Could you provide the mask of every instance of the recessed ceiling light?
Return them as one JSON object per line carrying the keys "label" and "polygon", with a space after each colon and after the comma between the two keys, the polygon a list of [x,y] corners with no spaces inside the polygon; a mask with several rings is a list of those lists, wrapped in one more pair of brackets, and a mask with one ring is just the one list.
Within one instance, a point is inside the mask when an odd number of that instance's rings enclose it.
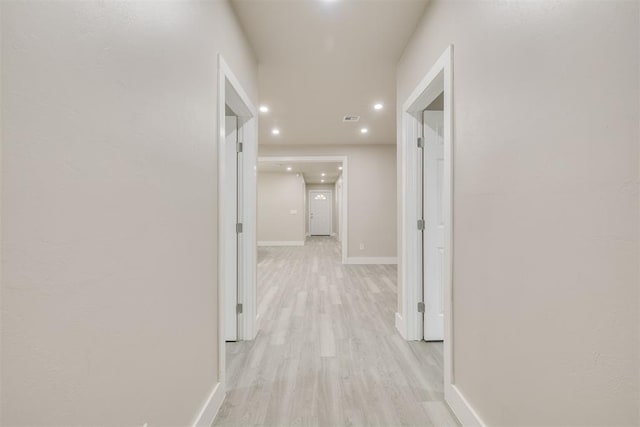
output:
{"label": "recessed ceiling light", "polygon": [[322,178],[321,183],[324,183],[326,181],[323,179]]}
{"label": "recessed ceiling light", "polygon": [[368,129],[366,128],[361,128],[360,132],[364,134],[368,133]]}
{"label": "recessed ceiling light", "polygon": [[265,113],[269,112],[269,107],[265,105],[263,105],[259,107],[260,112]]}
{"label": "recessed ceiling light", "polygon": [[374,106],[375,111],[376,110],[380,110],[383,109],[383,104],[381,103],[376,103]]}
{"label": "recessed ceiling light", "polygon": [[280,130],[278,128],[274,128],[272,131],[273,136],[274,135],[278,135],[280,134]]}
{"label": "recessed ceiling light", "polygon": [[342,170],[343,168],[344,167],[340,166],[339,165],[338,170]]}
{"label": "recessed ceiling light", "polygon": [[325,173],[321,173],[321,175],[323,178],[326,174]]}
{"label": "recessed ceiling light", "polygon": [[290,166],[286,168],[287,171],[291,171],[292,169],[292,167]]}

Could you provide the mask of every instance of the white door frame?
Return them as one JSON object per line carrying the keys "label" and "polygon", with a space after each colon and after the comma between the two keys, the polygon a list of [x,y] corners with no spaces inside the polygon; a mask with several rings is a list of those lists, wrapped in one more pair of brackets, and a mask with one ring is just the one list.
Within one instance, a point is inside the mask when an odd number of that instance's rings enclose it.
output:
{"label": "white door frame", "polygon": [[341,208],[343,217],[342,232],[344,233],[342,239],[342,263],[347,264],[348,236],[348,156],[262,156],[258,158],[258,162],[273,162],[277,163],[298,162],[316,163],[323,162],[341,162],[343,167],[342,172],[343,185],[342,190],[342,201]]}
{"label": "white door frame", "polygon": [[484,425],[455,385],[453,365],[453,332],[452,328],[453,316],[452,299],[453,277],[453,146],[453,45],[450,45],[440,57],[402,105],[401,115],[402,133],[399,149],[401,193],[399,212],[402,222],[399,246],[401,256],[400,279],[402,292],[401,313],[396,313],[396,327],[406,340],[423,340],[423,320],[417,304],[422,301],[420,234],[417,227],[418,217],[419,180],[417,139],[420,135],[422,123],[422,112],[444,90],[444,174],[443,178],[444,254],[443,279],[444,285],[444,388],[446,401],[463,425]]}
{"label": "white door frame", "polygon": [[309,223],[309,235],[311,235],[311,219],[310,214],[311,214],[310,210],[311,204],[311,193],[317,193],[321,192],[325,193],[327,192],[331,194],[330,200],[331,204],[330,221],[330,231],[329,235],[335,235],[334,228],[333,220],[334,202],[333,198],[334,194],[333,190],[323,189],[311,189],[307,191],[307,216]]}
{"label": "white door frame", "polygon": [[240,117],[242,125],[243,141],[243,156],[242,197],[243,211],[240,219],[243,225],[243,280],[238,291],[243,305],[243,312],[239,319],[238,340],[251,340],[255,338],[256,332],[256,191],[257,133],[258,119],[257,110],[222,56],[218,55],[218,136],[218,285],[218,357],[219,361],[218,374],[223,391],[225,384],[225,330],[224,326],[225,312],[224,295],[227,270],[236,266],[228,266],[224,255],[225,233],[223,227],[227,215],[235,215],[236,200],[226,200],[222,195],[237,191],[228,187],[234,185],[224,179],[226,170],[224,161],[227,147],[226,140],[225,118],[227,104]]}

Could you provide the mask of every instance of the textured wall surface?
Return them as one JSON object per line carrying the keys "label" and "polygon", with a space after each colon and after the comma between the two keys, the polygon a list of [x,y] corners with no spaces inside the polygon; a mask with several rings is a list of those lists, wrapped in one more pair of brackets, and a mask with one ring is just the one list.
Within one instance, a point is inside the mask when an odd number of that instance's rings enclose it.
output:
{"label": "textured wall surface", "polygon": [[[305,242],[305,185],[303,177],[288,173],[266,173],[262,172],[258,174],[257,183],[257,241],[288,241]],[[291,214],[292,209],[297,213]]]}
{"label": "textured wall surface", "polygon": [[519,2],[434,0],[428,5],[424,18],[398,66],[398,109],[448,45],[454,44],[454,209],[453,336],[455,383],[488,425],[638,425],[639,385],[638,166],[639,124],[639,3],[635,1],[551,1]]}
{"label": "textured wall surface", "polygon": [[228,4],[222,1],[140,2],[35,1],[25,2],[2,1],[2,10],[2,279],[2,425],[187,425],[193,420],[217,381],[217,210],[216,123],[217,53],[222,53],[254,101],[257,97],[257,66]]}

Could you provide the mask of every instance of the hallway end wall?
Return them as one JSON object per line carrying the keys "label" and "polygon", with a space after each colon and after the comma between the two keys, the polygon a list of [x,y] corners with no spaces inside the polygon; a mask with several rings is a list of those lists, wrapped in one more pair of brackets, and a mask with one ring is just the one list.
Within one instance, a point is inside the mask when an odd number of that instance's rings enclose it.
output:
{"label": "hallway end wall", "polygon": [[631,1],[480,2],[432,0],[398,66],[398,117],[403,102],[449,45],[454,44],[453,116],[454,182],[453,339],[455,384],[487,425],[639,425],[639,304],[638,239],[639,79],[639,3]]}
{"label": "hallway end wall", "polygon": [[[258,172],[257,181],[257,235],[258,245],[264,244],[268,242],[282,244],[287,242],[292,243],[304,244],[305,238],[305,227],[304,223],[305,209],[305,186],[304,179],[296,174],[284,173]],[[292,215],[292,211],[297,212]]]}
{"label": "hallway end wall", "polygon": [[257,101],[257,63],[227,1],[135,2],[68,2],[1,1],[2,229],[2,380],[1,425],[191,425],[218,381],[217,242],[217,91],[218,57],[221,53],[253,100]]}

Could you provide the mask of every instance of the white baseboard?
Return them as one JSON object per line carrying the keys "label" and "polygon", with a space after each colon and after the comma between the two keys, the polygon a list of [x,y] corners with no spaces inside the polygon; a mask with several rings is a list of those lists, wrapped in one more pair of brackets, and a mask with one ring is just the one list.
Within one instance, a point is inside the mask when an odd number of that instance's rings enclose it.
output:
{"label": "white baseboard", "polygon": [[256,246],[304,246],[305,242],[303,241],[258,241]]}
{"label": "white baseboard", "polygon": [[345,263],[346,264],[385,264],[389,265],[398,263],[396,257],[347,257]]}
{"label": "white baseboard", "polygon": [[466,427],[468,426],[477,427],[486,427],[486,425],[479,416],[456,386],[452,384],[445,384],[445,400],[462,425]]}
{"label": "white baseboard", "polygon": [[192,424],[192,427],[210,427],[215,419],[220,408],[221,407],[225,397],[225,386],[219,381],[214,387]]}
{"label": "white baseboard", "polygon": [[402,338],[406,340],[406,331],[405,324],[404,320],[400,314],[396,312],[395,315],[395,326]]}

